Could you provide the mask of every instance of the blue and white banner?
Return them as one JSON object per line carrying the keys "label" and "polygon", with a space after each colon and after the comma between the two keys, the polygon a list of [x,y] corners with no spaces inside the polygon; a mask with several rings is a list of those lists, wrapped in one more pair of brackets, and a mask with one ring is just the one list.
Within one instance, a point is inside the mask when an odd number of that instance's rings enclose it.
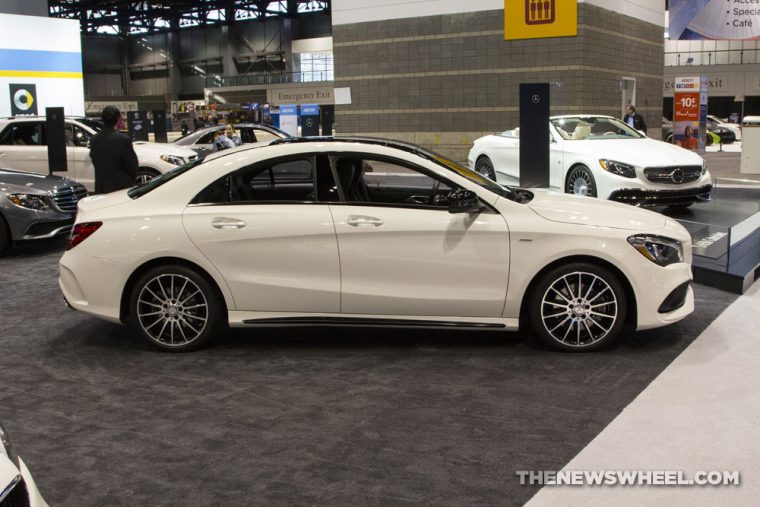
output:
{"label": "blue and white banner", "polygon": [[298,113],[296,105],[280,105],[280,113],[279,128],[294,137],[298,137]]}
{"label": "blue and white banner", "polygon": [[48,107],[63,107],[67,115],[85,115],[80,29],[78,20],[73,20],[4,14],[0,14],[0,98],[0,116],[9,116],[19,114],[36,114]]}
{"label": "blue and white banner", "polygon": [[669,0],[669,39],[674,40],[699,40],[703,39],[722,40],[737,40],[760,39],[760,3],[755,0]]}

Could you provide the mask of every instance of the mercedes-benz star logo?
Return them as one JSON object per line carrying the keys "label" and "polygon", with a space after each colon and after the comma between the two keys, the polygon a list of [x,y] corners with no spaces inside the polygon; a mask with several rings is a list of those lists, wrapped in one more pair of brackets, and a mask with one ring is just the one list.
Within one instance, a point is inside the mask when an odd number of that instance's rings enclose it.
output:
{"label": "mercedes-benz star logo", "polygon": [[684,172],[679,168],[677,168],[672,171],[670,175],[671,179],[674,184],[678,184],[683,183],[683,182],[685,178]]}
{"label": "mercedes-benz star logo", "polygon": [[537,104],[541,101],[540,97],[538,94],[534,94],[531,98],[532,103]]}

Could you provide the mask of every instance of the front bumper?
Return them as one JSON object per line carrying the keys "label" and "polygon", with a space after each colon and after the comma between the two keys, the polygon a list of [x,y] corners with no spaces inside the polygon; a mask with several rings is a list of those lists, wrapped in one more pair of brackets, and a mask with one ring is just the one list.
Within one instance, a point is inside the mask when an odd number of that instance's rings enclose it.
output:
{"label": "front bumper", "polygon": [[614,190],[609,196],[609,200],[615,201],[642,207],[659,206],[683,206],[692,204],[696,202],[705,202],[709,201],[711,197],[712,185],[708,184],[700,187],[674,190],[652,190],[633,188]]}

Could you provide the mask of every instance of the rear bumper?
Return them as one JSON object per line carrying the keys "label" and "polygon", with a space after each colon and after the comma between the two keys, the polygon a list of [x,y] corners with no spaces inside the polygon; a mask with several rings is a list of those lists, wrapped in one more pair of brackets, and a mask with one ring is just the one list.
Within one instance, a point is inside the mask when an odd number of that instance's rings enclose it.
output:
{"label": "rear bumper", "polygon": [[609,199],[615,201],[642,207],[653,206],[669,206],[688,205],[697,202],[705,202],[710,200],[710,196],[712,189],[712,185],[708,184],[700,187],[686,189],[672,190],[619,189],[614,191],[610,194]]}

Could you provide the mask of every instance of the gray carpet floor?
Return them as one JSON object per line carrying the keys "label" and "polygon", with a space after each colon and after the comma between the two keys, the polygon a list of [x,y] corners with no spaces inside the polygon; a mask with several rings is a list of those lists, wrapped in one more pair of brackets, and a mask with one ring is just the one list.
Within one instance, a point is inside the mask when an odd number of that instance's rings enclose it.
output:
{"label": "gray carpet floor", "polygon": [[617,348],[593,354],[561,354],[540,349],[518,333],[324,328],[265,329],[228,332],[215,347],[191,354],[170,354],[153,351],[127,329],[65,309],[57,285],[57,263],[63,244],[24,245],[0,260],[0,415],[48,502],[53,506],[138,505],[336,505],[477,504],[522,505],[537,489],[519,485],[516,470],[558,470],[591,440],[737,296],[697,285],[697,311],[685,321],[667,328],[627,335]]}

